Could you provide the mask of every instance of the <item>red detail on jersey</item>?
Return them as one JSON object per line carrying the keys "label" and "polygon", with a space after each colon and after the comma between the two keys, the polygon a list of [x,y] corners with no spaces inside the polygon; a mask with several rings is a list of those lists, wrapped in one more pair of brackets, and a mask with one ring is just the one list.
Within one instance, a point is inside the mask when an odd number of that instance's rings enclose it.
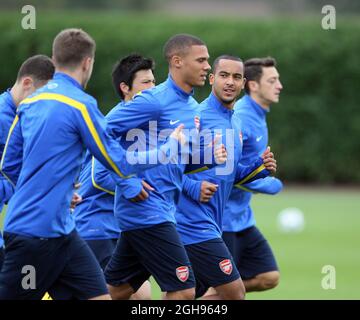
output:
{"label": "red detail on jersey", "polygon": [[226,259],[224,260],[219,263],[219,268],[220,266],[221,271],[228,275],[230,275],[232,272],[233,268],[232,263],[230,259]]}
{"label": "red detail on jersey", "polygon": [[194,122],[196,130],[199,131],[200,129],[200,118],[199,116],[195,116],[194,118]]}
{"label": "red detail on jersey", "polygon": [[240,130],[239,136],[241,144],[243,143],[243,135],[241,131]]}
{"label": "red detail on jersey", "polygon": [[176,274],[179,280],[183,282],[184,282],[188,279],[189,275],[189,268],[186,266],[183,266],[176,268]]}

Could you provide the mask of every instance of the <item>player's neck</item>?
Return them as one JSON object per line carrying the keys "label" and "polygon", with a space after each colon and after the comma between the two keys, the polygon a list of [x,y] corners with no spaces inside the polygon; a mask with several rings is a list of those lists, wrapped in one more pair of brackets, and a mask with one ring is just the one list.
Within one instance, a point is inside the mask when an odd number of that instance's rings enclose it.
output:
{"label": "player's neck", "polygon": [[60,72],[65,74],[76,80],[83,88],[84,86],[84,76],[82,71],[78,69],[71,70],[63,68],[56,68],[56,72]]}
{"label": "player's neck", "polygon": [[224,107],[229,110],[233,110],[235,104],[235,100],[233,101],[227,102],[229,101],[225,101],[218,96],[215,91],[216,90],[212,90],[212,93],[216,98],[222,105]]}
{"label": "player's neck", "polygon": [[178,87],[179,87],[184,91],[189,94],[190,94],[193,89],[193,87],[184,81],[180,75],[175,72],[171,72],[170,70],[170,74],[172,79]]}
{"label": "player's neck", "polygon": [[17,84],[16,84],[10,89],[10,93],[15,105],[18,106],[20,103],[24,98],[22,94],[21,95],[21,91]]}
{"label": "player's neck", "polygon": [[231,102],[221,101],[223,106],[229,110],[233,110],[235,104],[235,100]]}
{"label": "player's neck", "polygon": [[269,110],[270,108],[270,104],[266,102],[266,101],[255,95],[251,95],[250,93],[250,96],[259,106],[265,110]]}

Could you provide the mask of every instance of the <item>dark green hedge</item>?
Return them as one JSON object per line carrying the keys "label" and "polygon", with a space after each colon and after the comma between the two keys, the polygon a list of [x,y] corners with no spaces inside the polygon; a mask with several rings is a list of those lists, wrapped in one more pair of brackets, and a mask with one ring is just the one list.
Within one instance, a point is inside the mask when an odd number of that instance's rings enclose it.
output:
{"label": "dark green hedge", "polygon": [[[154,58],[157,64],[156,77],[158,82],[163,81],[167,74],[167,67],[162,56],[162,46],[168,37],[176,33],[185,32],[197,35],[207,42],[211,59],[223,53],[236,54],[245,59],[255,56],[271,55],[276,58],[284,87],[280,104],[274,105],[269,116],[269,124],[272,150],[276,152],[279,164],[279,175],[286,181],[332,183],[360,183],[360,65],[359,61],[360,45],[359,37],[360,25],[357,20],[345,21],[338,19],[336,30],[322,30],[321,25],[321,16],[314,20],[301,20],[293,21],[289,19],[263,20],[255,20],[200,18],[184,18],[165,16],[134,15],[76,12],[55,14],[38,10],[37,15],[37,30],[21,30],[21,14],[1,13],[0,20],[1,39],[0,44],[1,60],[0,89],[4,89],[13,83],[18,67],[25,58],[36,53],[50,54],[52,39],[64,27],[81,27],[90,33],[97,42],[97,51],[94,74],[88,89],[98,100],[104,114],[116,103],[117,98],[111,86],[110,71],[115,60],[131,52],[138,52]],[[200,101],[208,95],[209,86],[196,91],[196,96]]]}

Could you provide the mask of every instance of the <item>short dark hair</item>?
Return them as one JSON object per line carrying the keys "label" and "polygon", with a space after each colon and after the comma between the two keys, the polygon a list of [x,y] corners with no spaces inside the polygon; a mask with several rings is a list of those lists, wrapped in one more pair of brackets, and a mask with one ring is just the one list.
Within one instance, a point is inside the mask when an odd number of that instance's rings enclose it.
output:
{"label": "short dark hair", "polygon": [[48,81],[48,80],[52,79],[55,69],[54,65],[52,61],[48,56],[44,55],[36,55],[29,58],[23,62],[18,72],[16,82],[27,76],[31,77],[35,83],[38,82]]}
{"label": "short dark hair", "polygon": [[202,46],[206,46],[204,42],[199,38],[195,36],[188,34],[178,34],[173,36],[166,42],[164,46],[163,51],[164,56],[169,63],[171,59],[174,55],[178,55],[183,56],[187,53],[191,46],[198,45]]}
{"label": "short dark hair", "polygon": [[253,58],[245,61],[244,63],[245,69],[244,76],[246,79],[245,88],[245,92],[249,94],[250,90],[248,85],[248,81],[254,81],[259,82],[263,73],[263,68],[266,67],[276,67],[276,61],[274,58],[270,57],[267,57],[263,58]]}
{"label": "short dark hair", "polygon": [[70,28],[72,29],[66,29],[60,32],[55,38],[53,44],[53,54],[54,62],[57,67],[74,68],[78,66],[84,58],[89,57],[93,58],[95,54],[96,45],[94,40],[91,37],[91,36],[84,31],[80,29]]}
{"label": "short dark hair", "polygon": [[243,62],[241,58],[237,56],[229,55],[224,54],[216,58],[213,63],[212,69],[212,73],[214,73],[216,72],[216,68],[218,67],[220,60],[228,60],[237,61],[242,63]]}
{"label": "short dark hair", "polygon": [[117,62],[114,66],[112,72],[112,80],[114,88],[117,94],[123,99],[125,98],[123,93],[120,88],[120,85],[123,81],[129,88],[131,90],[136,72],[143,70],[154,70],[154,61],[150,58],[144,58],[143,56],[134,53],[127,56]]}

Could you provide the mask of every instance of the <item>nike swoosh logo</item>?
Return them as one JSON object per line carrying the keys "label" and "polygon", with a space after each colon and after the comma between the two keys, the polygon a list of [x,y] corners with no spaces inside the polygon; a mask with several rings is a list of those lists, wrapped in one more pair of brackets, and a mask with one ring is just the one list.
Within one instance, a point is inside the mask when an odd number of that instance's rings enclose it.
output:
{"label": "nike swoosh logo", "polygon": [[174,120],[176,121],[170,120],[170,125],[173,125],[179,122],[181,120]]}
{"label": "nike swoosh logo", "polygon": [[257,137],[256,140],[258,142],[261,140],[263,136],[259,136],[261,137]]}

